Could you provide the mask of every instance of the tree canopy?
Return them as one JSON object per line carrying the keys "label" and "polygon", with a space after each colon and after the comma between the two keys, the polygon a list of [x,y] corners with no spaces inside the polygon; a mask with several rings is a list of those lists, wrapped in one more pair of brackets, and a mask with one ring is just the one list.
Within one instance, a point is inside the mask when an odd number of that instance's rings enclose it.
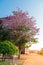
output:
{"label": "tree canopy", "polygon": [[0,54],[7,55],[5,54],[9,55],[16,54],[18,53],[18,49],[14,44],[9,41],[5,40],[7,41],[0,41]]}
{"label": "tree canopy", "polygon": [[[26,42],[35,42],[35,39],[38,39],[34,37],[38,34],[39,31],[39,28],[37,28],[37,26],[36,26],[36,21],[32,17],[29,17],[28,13],[24,12],[22,10],[18,10],[18,11],[13,11],[13,15],[9,16],[1,20],[3,20],[3,27],[5,30],[9,30],[10,34],[13,35],[11,37],[14,38],[12,39],[16,44],[20,43],[22,44]],[[14,40],[13,39],[14,39]],[[23,40],[23,41],[22,41]]]}
{"label": "tree canopy", "polygon": [[39,29],[38,27],[37,29],[36,22],[33,17],[30,17],[27,12],[23,12],[23,11],[19,9],[20,10],[14,11],[13,10],[13,15],[0,19],[4,22],[2,22],[3,26],[2,26],[4,30],[9,32],[10,34],[10,39],[9,37],[10,41],[15,42],[15,43],[19,48],[19,52],[21,48],[21,46],[22,46],[26,44],[28,41],[30,45],[30,43],[32,43],[37,42],[37,38],[34,36],[38,35]]}

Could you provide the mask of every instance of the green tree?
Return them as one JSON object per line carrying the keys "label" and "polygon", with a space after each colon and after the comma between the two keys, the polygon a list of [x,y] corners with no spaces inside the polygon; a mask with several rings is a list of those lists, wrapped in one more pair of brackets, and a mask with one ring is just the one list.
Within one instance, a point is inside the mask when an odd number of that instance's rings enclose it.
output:
{"label": "green tree", "polygon": [[[14,11],[12,16],[7,17],[3,19],[4,21],[4,25],[3,23],[4,29],[10,30],[9,31],[11,35],[10,37],[12,37],[10,39],[13,43],[14,41],[17,46],[18,46],[19,50],[19,59],[20,57],[21,49],[22,45],[23,47],[28,41],[30,45],[31,42],[33,45],[33,42],[36,42],[36,37],[35,37],[38,33],[39,32],[39,28],[37,28],[36,23],[36,21],[31,17],[29,17],[28,13],[21,11],[23,10],[17,10],[19,11]],[[7,23],[8,23],[8,24],[7,25]]]}
{"label": "green tree", "polygon": [[3,41],[1,42],[0,40],[0,55],[1,53],[3,55],[3,59],[6,54],[9,55],[17,54],[18,53],[18,49],[12,42],[5,40],[7,41]]}
{"label": "green tree", "polygon": [[10,40],[10,34],[8,30],[5,30],[4,26],[3,28],[3,22],[4,21],[0,20],[0,41],[9,40]]}

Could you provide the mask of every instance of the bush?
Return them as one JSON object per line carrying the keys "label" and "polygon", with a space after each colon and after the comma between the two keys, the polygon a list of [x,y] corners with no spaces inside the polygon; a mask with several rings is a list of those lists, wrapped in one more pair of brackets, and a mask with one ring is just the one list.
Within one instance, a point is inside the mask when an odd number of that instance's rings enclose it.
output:
{"label": "bush", "polygon": [[18,53],[18,49],[14,44],[9,41],[5,40],[7,41],[3,41],[1,42],[0,40],[0,54],[3,54],[3,56],[7,54],[8,55],[17,54]]}

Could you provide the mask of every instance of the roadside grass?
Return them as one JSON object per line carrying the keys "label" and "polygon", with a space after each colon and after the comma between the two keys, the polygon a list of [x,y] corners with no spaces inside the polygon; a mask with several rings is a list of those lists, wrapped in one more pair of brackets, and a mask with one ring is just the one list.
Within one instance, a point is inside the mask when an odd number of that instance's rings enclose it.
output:
{"label": "roadside grass", "polygon": [[[9,62],[5,61],[4,61],[0,61],[0,65],[14,65]],[[20,61],[18,65],[23,65],[22,61],[21,63]]]}
{"label": "roadside grass", "polygon": [[0,65],[11,65],[10,62],[4,61],[0,61]]}

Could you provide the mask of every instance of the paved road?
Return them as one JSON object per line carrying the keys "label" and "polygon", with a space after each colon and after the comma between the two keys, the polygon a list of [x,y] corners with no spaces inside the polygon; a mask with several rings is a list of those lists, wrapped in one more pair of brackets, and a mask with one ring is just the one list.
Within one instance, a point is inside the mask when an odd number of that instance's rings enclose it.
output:
{"label": "paved road", "polygon": [[22,65],[43,65],[43,56],[36,54],[35,54],[31,53],[33,54],[23,55],[20,57],[23,58],[24,64]]}

